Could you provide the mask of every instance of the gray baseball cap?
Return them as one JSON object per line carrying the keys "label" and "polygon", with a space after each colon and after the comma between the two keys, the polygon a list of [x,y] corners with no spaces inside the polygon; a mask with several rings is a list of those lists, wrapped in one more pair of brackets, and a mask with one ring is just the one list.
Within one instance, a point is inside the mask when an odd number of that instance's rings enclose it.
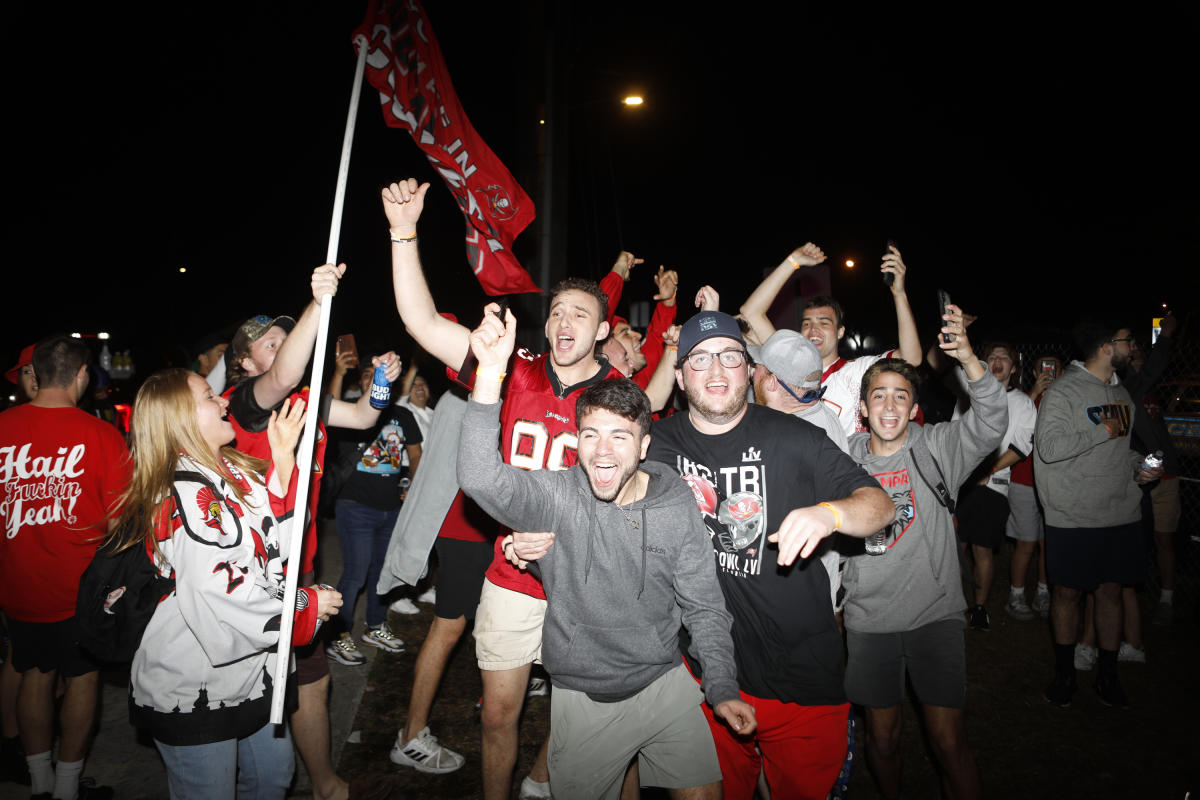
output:
{"label": "gray baseball cap", "polygon": [[787,384],[805,389],[814,389],[820,387],[823,368],[820,353],[814,344],[797,331],[784,329],[773,333],[762,346],[752,350],[751,357]]}

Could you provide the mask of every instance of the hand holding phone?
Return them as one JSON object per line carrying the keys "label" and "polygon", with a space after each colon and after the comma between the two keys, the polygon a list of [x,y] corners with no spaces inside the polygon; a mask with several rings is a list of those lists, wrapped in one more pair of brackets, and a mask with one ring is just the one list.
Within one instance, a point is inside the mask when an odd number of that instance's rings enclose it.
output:
{"label": "hand holding phone", "polygon": [[[939,321],[939,331],[946,323],[944,317],[949,312],[948,307],[952,302],[947,292],[942,289],[938,289]],[[942,338],[945,343],[952,343],[955,339],[954,334],[946,333],[942,333]]]}

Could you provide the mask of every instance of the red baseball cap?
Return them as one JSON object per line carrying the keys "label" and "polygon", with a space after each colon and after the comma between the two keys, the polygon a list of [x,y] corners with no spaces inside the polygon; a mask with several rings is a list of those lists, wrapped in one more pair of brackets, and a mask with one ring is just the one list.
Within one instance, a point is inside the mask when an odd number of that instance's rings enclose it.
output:
{"label": "red baseball cap", "polygon": [[19,356],[17,364],[5,372],[5,378],[10,382],[14,384],[18,383],[21,369],[26,366],[32,364],[32,357],[36,344],[30,344],[23,349]]}

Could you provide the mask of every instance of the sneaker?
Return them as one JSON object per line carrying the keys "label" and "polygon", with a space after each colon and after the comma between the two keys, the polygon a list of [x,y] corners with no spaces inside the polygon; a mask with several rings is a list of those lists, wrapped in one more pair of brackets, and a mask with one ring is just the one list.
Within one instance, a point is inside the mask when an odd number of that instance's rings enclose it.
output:
{"label": "sneaker", "polygon": [[1146,663],[1146,655],[1144,649],[1140,649],[1133,646],[1129,643],[1123,641],[1120,646],[1118,653],[1118,661],[1127,662]]}
{"label": "sneaker", "polygon": [[411,615],[419,613],[419,610],[412,600],[406,597],[402,597],[388,605],[390,610],[400,614]]}
{"label": "sneaker", "polygon": [[1098,679],[1094,687],[1100,702],[1106,706],[1123,709],[1128,708],[1128,699],[1117,678],[1114,676],[1107,679]]}
{"label": "sneaker", "polygon": [[1027,603],[1023,595],[1013,595],[1005,606],[1005,610],[1008,615],[1020,621],[1025,621],[1032,620],[1035,616],[1034,612]]}
{"label": "sneaker", "polygon": [[1048,703],[1060,707],[1065,708],[1070,706],[1073,694],[1077,688],[1077,682],[1074,676],[1068,677],[1057,675],[1043,693],[1043,697]]}
{"label": "sneaker", "polygon": [[527,697],[545,696],[549,694],[549,686],[546,679],[539,677],[534,677],[530,679],[527,691]]}
{"label": "sneaker", "polygon": [[113,787],[97,785],[95,779],[91,778],[81,778],[79,782],[77,793],[77,800],[113,800],[115,793]]}
{"label": "sneaker", "polygon": [[535,781],[527,775],[521,783],[519,795],[519,800],[552,800],[552,796],[549,781],[545,782],[539,782]]}
{"label": "sneaker", "polygon": [[439,744],[436,737],[431,734],[429,728],[425,726],[414,739],[402,745],[398,738],[392,749],[389,758],[394,764],[410,767],[421,772],[435,774],[443,774],[455,771],[464,765],[465,757]]}
{"label": "sneaker", "polygon": [[417,602],[425,604],[436,604],[436,591],[435,587],[431,587],[417,597]]}
{"label": "sneaker", "polygon": [[360,665],[366,663],[366,657],[359,649],[351,636],[347,633],[343,633],[326,648],[327,657],[341,664],[351,666]]}
{"label": "sneaker", "polygon": [[363,643],[391,653],[402,653],[405,649],[403,641],[390,632],[386,624],[371,628],[364,632],[360,638]]}
{"label": "sneaker", "polygon": [[981,631],[988,631],[990,628],[990,620],[986,608],[982,605],[976,605],[969,610],[968,615],[968,623],[970,628]]}
{"label": "sneaker", "polygon": [[1170,626],[1173,622],[1173,604],[1169,602],[1159,602],[1152,619],[1152,624],[1158,626]]}
{"label": "sneaker", "polygon": [[1041,618],[1048,618],[1050,609],[1050,595],[1048,591],[1044,592],[1040,591],[1036,593],[1032,606],[1032,610]]}
{"label": "sneaker", "polygon": [[1098,659],[1098,651],[1096,647],[1082,643],[1078,643],[1075,647],[1074,656],[1074,663],[1075,669],[1082,671],[1088,671],[1094,668]]}

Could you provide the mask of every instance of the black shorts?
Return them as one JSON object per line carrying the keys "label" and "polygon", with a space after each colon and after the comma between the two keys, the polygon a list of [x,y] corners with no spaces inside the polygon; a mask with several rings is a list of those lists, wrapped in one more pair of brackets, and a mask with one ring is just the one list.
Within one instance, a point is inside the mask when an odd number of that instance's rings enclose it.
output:
{"label": "black shorts", "polygon": [[474,619],[480,596],[485,574],[493,558],[494,551],[492,542],[475,542],[438,536],[435,543],[439,567],[436,585],[435,615],[444,619],[456,619],[463,616],[469,619]]}
{"label": "black shorts", "polygon": [[858,633],[847,630],[847,645],[848,653],[844,684],[846,693],[851,702],[871,708],[887,708],[901,704],[905,695],[905,673],[909,677],[918,701],[923,704],[959,709],[965,705],[965,660],[964,621],[958,617],[928,624],[914,630],[898,633]]}
{"label": "black shorts", "polygon": [[1009,506],[1006,496],[988,487],[978,485],[961,492],[956,510],[958,523],[957,530],[960,541],[975,545],[997,549],[1003,545],[1006,532],[1006,526],[1009,513]]}
{"label": "black shorts", "polygon": [[[329,623],[324,623],[313,640],[307,645],[292,648],[296,659],[296,685],[306,685],[315,683],[330,673],[328,662],[325,652],[326,638],[329,630]],[[300,587],[314,586],[315,581],[314,573],[309,572],[301,575],[299,582]]]}
{"label": "black shorts", "polygon": [[98,663],[93,660],[78,646],[77,623],[74,617],[62,621],[46,623],[26,622],[9,617],[7,622],[13,657],[13,668],[20,674],[34,667],[45,674],[56,670],[61,677],[76,677],[99,669]]}
{"label": "black shorts", "polygon": [[1048,579],[1051,583],[1075,589],[1091,590],[1103,583],[1136,584],[1146,579],[1147,563],[1144,538],[1140,521],[1124,525],[1100,528],[1061,528],[1045,524],[1045,549]]}

